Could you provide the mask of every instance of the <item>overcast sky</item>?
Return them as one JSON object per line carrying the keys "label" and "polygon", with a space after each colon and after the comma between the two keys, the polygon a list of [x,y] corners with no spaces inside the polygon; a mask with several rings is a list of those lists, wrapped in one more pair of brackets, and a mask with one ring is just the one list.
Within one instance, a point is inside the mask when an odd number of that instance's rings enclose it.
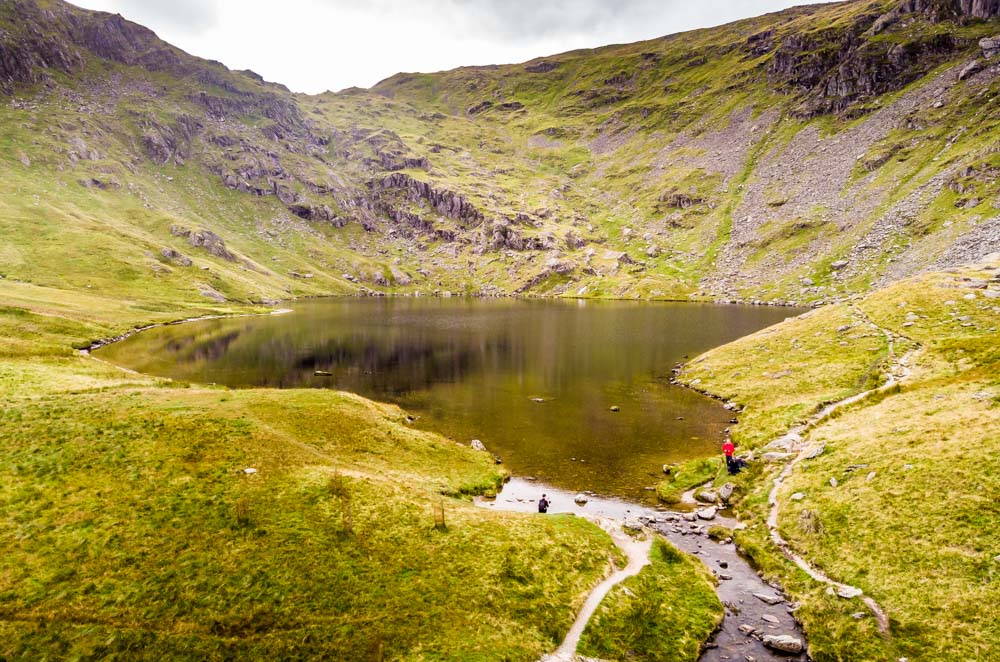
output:
{"label": "overcast sky", "polygon": [[368,87],[397,72],[432,72],[468,65],[514,63],[574,49],[637,41],[697,28],[711,26],[796,5],[811,4],[814,0],[280,0],[71,0],[79,6],[119,13],[156,31],[160,37],[194,55],[220,61],[234,69],[250,69],[297,92],[316,93],[353,86]]}

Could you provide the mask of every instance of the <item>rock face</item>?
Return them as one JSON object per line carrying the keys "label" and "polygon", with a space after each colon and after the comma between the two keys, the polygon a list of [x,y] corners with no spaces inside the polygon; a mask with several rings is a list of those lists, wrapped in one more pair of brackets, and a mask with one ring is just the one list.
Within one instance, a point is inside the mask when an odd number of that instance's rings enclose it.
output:
{"label": "rock face", "polygon": [[450,191],[436,189],[426,182],[419,181],[404,173],[394,173],[383,179],[370,183],[370,188],[375,191],[384,191],[396,189],[406,191],[414,202],[427,202],[438,214],[469,224],[478,223],[484,220],[483,214],[463,196]]}

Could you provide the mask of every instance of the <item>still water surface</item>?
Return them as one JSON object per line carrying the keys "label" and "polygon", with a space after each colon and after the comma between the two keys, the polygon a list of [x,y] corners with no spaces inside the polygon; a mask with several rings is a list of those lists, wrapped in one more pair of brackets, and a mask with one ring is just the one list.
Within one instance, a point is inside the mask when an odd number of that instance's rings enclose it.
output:
{"label": "still water surface", "polygon": [[[671,368],[678,362],[796,314],[786,309],[698,304],[397,298],[393,299],[344,299],[295,302],[293,314],[214,320],[156,328],[100,350],[103,358],[139,371],[178,379],[236,387],[335,388],[398,404],[418,416],[417,425],[464,443],[478,438],[517,475],[530,476],[556,487],[649,502],[663,464],[715,453],[731,415],[717,402],[668,383]],[[314,376],[316,370],[333,373],[328,377]]]}

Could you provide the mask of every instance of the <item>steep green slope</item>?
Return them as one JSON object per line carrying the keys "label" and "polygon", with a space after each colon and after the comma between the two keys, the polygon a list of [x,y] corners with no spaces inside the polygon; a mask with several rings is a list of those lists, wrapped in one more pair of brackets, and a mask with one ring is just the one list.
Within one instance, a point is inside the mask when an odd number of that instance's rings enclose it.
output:
{"label": "steep green slope", "polygon": [[[796,613],[809,631],[811,656],[817,660],[885,660],[992,659],[1000,649],[996,627],[996,576],[1000,569],[1000,552],[994,532],[1000,523],[997,431],[1000,427],[1000,325],[1000,257],[974,268],[924,275],[873,293],[849,306],[829,306],[710,352],[692,362],[680,376],[683,381],[725,396],[745,407],[733,432],[740,450],[774,455],[736,478],[740,515],[750,526],[736,535],[737,542],[770,574],[779,579],[801,605]],[[768,494],[783,465],[804,451],[806,459],[797,463],[778,493],[778,530],[793,548],[836,580],[861,588],[881,605],[889,617],[889,632],[881,635],[872,616],[860,601],[840,598],[784,560],[767,532]],[[904,376],[899,386],[855,404],[813,428],[801,442],[780,437],[792,424],[805,421],[824,405],[873,388],[891,371]],[[885,334],[893,336],[893,354],[889,355]]]}
{"label": "steep green slope", "polygon": [[[67,243],[81,274],[118,273],[163,291],[245,300],[300,294],[370,290],[605,296],[830,301],[916,272],[975,259],[1000,242],[995,181],[1000,165],[989,137],[997,125],[996,7],[956,0],[900,2],[866,0],[808,7],[637,44],[562,54],[518,65],[394,76],[373,88],[309,97],[187,55],[119,17],[79,10],[58,1],[12,0],[0,6],[1,77],[9,100],[0,110],[0,160],[5,188],[6,276],[46,284],[38,269]],[[34,240],[36,230],[54,238],[48,248]]]}

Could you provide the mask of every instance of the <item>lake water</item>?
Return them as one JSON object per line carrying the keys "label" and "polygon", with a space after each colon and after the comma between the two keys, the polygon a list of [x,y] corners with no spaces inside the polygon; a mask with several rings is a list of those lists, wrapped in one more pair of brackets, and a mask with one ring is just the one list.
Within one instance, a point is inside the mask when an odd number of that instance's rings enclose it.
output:
{"label": "lake water", "polygon": [[[349,299],[294,302],[294,312],[286,315],[221,319],[155,328],[99,350],[101,357],[141,372],[195,382],[224,384],[232,387],[335,388],[398,404],[417,416],[416,425],[465,443],[478,438],[513,472],[564,489],[650,502],[654,496],[643,488],[656,484],[663,464],[716,453],[731,415],[716,401],[668,383],[671,368],[680,361],[770,325],[798,312],[787,309],[699,304],[538,300],[422,299]],[[328,371],[331,377],[315,376],[315,371]]]}

